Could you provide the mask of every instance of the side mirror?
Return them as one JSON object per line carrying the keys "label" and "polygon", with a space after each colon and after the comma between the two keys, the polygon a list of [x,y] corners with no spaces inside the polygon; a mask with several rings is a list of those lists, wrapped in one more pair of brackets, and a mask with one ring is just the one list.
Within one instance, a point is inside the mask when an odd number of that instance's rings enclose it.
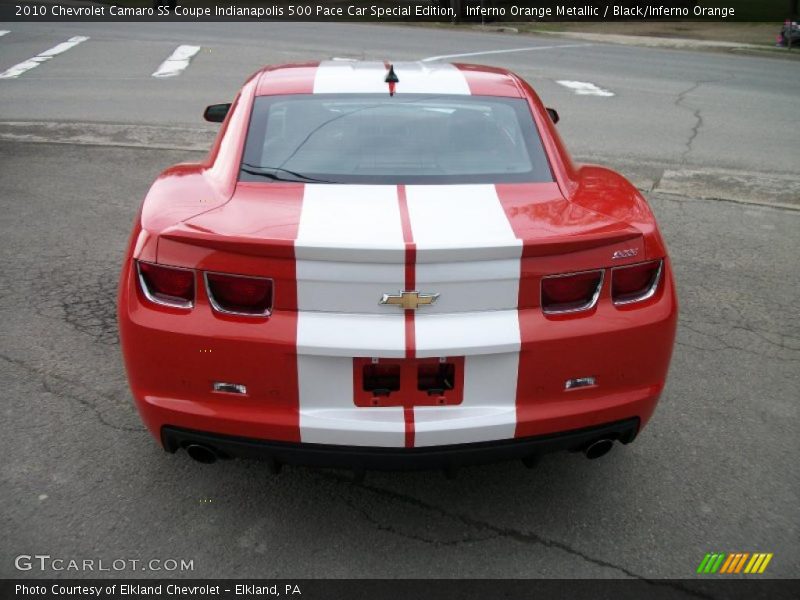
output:
{"label": "side mirror", "polygon": [[559,122],[560,118],[558,112],[553,108],[546,108],[546,110],[553,123],[556,124]]}
{"label": "side mirror", "polygon": [[211,122],[223,122],[225,119],[231,106],[230,102],[225,104],[216,104],[206,107],[204,114],[204,120]]}

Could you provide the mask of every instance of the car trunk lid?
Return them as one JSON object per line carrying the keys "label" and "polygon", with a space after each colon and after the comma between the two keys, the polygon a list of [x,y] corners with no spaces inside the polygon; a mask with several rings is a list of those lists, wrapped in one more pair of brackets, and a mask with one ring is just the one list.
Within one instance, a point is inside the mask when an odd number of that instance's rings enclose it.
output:
{"label": "car trunk lid", "polygon": [[[520,294],[526,286],[534,289],[543,275],[600,268],[632,261],[643,252],[641,232],[627,223],[571,203],[562,196],[556,184],[452,185],[335,185],[287,184],[240,184],[229,203],[189,219],[163,232],[159,244],[159,261],[194,266],[203,269],[296,280],[296,298],[282,307],[302,310],[344,313],[382,314],[403,309],[379,303],[384,295],[410,291],[439,295],[435,302],[418,310],[427,314],[516,309],[538,304],[536,293]],[[613,261],[612,256],[618,251],[626,253],[622,261]]]}

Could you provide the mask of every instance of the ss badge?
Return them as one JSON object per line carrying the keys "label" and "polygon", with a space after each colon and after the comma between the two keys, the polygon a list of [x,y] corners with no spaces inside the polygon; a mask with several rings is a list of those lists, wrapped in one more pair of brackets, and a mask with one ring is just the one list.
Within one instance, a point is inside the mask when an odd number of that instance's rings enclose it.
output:
{"label": "ss badge", "polygon": [[618,250],[612,254],[612,260],[627,258],[634,257],[638,254],[638,249],[634,248]]}

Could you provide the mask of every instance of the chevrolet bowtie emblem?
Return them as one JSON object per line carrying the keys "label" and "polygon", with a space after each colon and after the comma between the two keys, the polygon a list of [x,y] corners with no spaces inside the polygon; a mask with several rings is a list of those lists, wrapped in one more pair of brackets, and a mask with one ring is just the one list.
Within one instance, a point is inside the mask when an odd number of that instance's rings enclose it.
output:
{"label": "chevrolet bowtie emblem", "polygon": [[440,294],[426,294],[415,291],[403,291],[399,294],[384,294],[380,302],[383,305],[395,305],[399,306],[405,310],[415,310],[421,306],[434,304]]}

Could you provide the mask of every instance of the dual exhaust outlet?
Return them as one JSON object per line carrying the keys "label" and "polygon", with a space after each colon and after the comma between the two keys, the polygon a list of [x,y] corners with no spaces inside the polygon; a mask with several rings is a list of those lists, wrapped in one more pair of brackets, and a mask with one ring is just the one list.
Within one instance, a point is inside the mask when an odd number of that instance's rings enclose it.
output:
{"label": "dual exhaust outlet", "polygon": [[[193,443],[186,446],[185,449],[190,458],[197,462],[205,464],[213,464],[219,459],[223,457],[219,452],[212,447],[202,444]],[[605,455],[613,448],[614,440],[607,438],[601,438],[592,442],[582,450],[587,459],[596,459]],[[531,467],[536,464],[536,457],[526,457],[523,461],[525,465]]]}
{"label": "dual exhaust outlet", "polygon": [[[208,445],[195,443],[191,443],[184,447],[187,453],[194,461],[205,464],[212,464],[221,459],[228,458],[227,455]],[[269,470],[274,474],[278,474],[281,470],[282,465],[273,459],[268,459]]]}
{"label": "dual exhaust outlet", "polygon": [[612,439],[603,438],[595,440],[582,450],[587,459],[596,459],[601,457],[608,453],[613,448],[614,442]]}
{"label": "dual exhaust outlet", "polygon": [[185,447],[186,451],[190,458],[191,458],[197,462],[205,464],[214,464],[220,457],[214,449],[208,446],[201,444],[190,444]]}
{"label": "dual exhaust outlet", "polygon": [[[610,452],[614,444],[614,440],[609,438],[601,438],[591,442],[579,449],[587,459],[593,460],[601,457]],[[522,461],[527,468],[531,469],[538,465],[540,455],[534,454],[523,458]]]}

